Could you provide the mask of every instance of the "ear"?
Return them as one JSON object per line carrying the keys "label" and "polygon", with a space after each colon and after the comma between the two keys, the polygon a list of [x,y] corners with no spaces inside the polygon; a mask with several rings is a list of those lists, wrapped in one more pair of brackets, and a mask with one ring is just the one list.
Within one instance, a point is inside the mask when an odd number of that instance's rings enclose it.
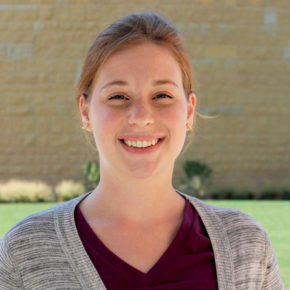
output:
{"label": "ear", "polygon": [[83,126],[87,125],[86,130],[88,131],[92,131],[90,122],[89,113],[89,104],[87,100],[83,94],[82,94],[79,99],[79,104],[78,102],[80,112],[81,120]]}
{"label": "ear", "polygon": [[187,123],[191,125],[192,127],[194,118],[195,113],[196,103],[196,95],[192,92],[191,92],[188,97],[187,112]]}

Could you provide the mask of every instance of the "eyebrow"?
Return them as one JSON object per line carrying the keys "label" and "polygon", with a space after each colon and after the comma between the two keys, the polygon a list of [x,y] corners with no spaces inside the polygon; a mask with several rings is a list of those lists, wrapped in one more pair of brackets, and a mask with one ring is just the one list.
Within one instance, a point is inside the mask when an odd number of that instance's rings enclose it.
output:
{"label": "eyebrow", "polygon": [[[109,82],[103,86],[101,87],[100,91],[107,87],[115,85],[124,86],[128,85],[128,82],[121,80],[115,80],[117,81],[113,81]],[[165,80],[158,80],[153,82],[153,86],[156,86],[166,84],[170,84],[175,86],[178,87],[178,85],[174,82],[173,81],[164,79]]]}
{"label": "eyebrow", "polygon": [[107,83],[103,86],[101,87],[100,91],[109,86],[117,85],[122,86],[128,85],[128,83],[124,81],[120,80],[115,80],[117,81],[112,81]]}
{"label": "eyebrow", "polygon": [[154,82],[153,83],[154,86],[166,84],[171,84],[177,87],[179,86],[174,82],[170,80],[165,79],[163,80],[158,80]]}

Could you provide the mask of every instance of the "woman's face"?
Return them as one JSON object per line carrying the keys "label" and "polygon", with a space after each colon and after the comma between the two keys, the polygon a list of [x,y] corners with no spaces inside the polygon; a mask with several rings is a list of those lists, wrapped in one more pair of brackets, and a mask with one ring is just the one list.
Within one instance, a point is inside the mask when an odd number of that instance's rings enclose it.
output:
{"label": "woman's face", "polygon": [[148,42],[113,52],[100,70],[93,87],[90,101],[86,103],[82,95],[80,99],[80,109],[83,119],[87,119],[89,123],[88,130],[92,131],[99,154],[101,173],[127,177],[146,178],[160,174],[172,174],[174,163],[184,144],[186,133],[186,122],[192,123],[195,107],[195,95],[191,93],[187,100],[182,83],[182,75],[179,65],[168,48]]}

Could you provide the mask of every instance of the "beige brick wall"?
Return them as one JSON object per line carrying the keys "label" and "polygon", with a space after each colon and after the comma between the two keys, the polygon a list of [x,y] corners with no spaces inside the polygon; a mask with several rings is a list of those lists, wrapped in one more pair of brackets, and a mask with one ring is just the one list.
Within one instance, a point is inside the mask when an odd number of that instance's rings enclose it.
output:
{"label": "beige brick wall", "polygon": [[179,180],[182,172],[180,163],[187,158],[205,161],[214,168],[214,184],[225,184],[246,185],[258,189],[269,184],[290,184],[290,76],[290,4],[288,0],[225,0],[145,1],[135,0],[128,1],[58,0],[22,0],[8,1],[0,0],[0,87],[1,91],[0,122],[0,181],[12,178],[40,179],[53,184],[64,178],[79,178],[82,167],[86,160],[96,159],[96,155],[86,144],[81,131],[74,96],[74,88],[86,50],[99,32],[116,19],[131,12],[159,10],[168,15],[184,33],[191,60],[199,86],[198,91],[199,111],[219,117],[209,120],[198,120],[198,128],[193,142],[185,155],[177,162],[175,182]]}

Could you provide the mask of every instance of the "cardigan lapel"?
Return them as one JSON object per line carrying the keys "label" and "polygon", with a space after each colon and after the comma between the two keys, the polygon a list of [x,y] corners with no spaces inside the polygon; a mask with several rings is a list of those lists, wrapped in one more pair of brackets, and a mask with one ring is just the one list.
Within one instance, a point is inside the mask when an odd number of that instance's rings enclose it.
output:
{"label": "cardigan lapel", "polygon": [[84,247],[79,237],[75,223],[74,216],[74,210],[77,204],[91,192],[86,193],[86,194],[72,200],[59,205],[58,210],[56,210],[54,218],[56,231],[62,248],[66,256],[68,261],[81,285],[82,289],[89,289],[87,290],[100,289],[105,290],[106,288],[98,273],[86,252]]}
{"label": "cardigan lapel", "polygon": [[234,270],[233,266],[232,255],[229,241],[221,220],[214,210],[219,208],[207,204],[194,197],[188,195],[177,190],[175,190],[190,201],[197,211],[203,222],[210,238],[214,253],[217,274],[218,284],[218,288],[224,290],[235,290],[234,281]]}

